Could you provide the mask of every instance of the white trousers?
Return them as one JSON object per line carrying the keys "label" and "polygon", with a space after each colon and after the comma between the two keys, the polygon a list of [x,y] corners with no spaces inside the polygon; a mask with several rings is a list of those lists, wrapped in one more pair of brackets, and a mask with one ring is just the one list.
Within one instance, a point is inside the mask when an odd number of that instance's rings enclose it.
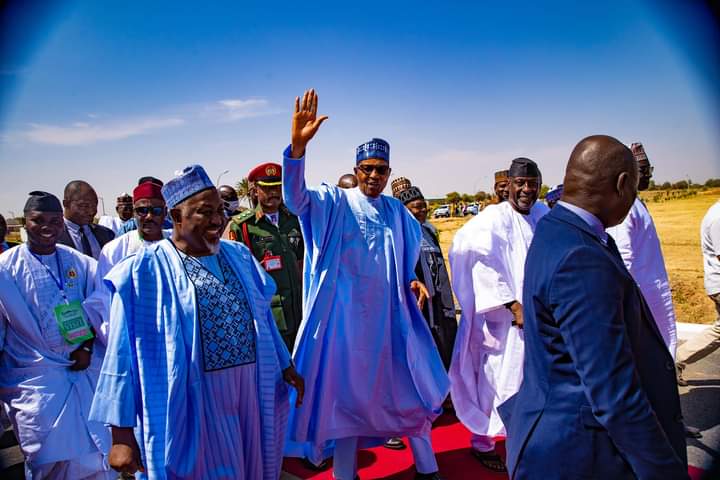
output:
{"label": "white trousers", "polygon": [[[357,457],[358,437],[350,437],[336,440],[335,445],[333,465],[333,475],[336,480],[354,480],[357,474]],[[433,473],[438,471],[438,465],[433,450],[429,434],[417,437],[409,437],[409,441],[415,462],[416,469],[418,473]]]}

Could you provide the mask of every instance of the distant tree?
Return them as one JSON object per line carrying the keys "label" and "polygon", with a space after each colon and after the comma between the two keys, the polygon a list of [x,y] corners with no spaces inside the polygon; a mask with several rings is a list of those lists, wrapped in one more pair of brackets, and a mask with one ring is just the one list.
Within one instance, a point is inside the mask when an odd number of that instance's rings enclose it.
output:
{"label": "distant tree", "polygon": [[648,190],[653,191],[651,190],[656,190],[658,189],[654,180],[650,180]]}
{"label": "distant tree", "polygon": [[688,183],[686,180],[682,180],[678,182],[672,184],[672,189],[680,190],[681,189],[688,189],[689,184]]}
{"label": "distant tree", "polygon": [[671,183],[666,181],[666,182],[663,183],[660,188],[663,190],[669,190],[673,188],[672,184]]}
{"label": "distant tree", "polygon": [[540,191],[539,196],[540,199],[544,199],[546,195],[550,188],[548,185],[542,183]]}
{"label": "distant tree", "polygon": [[248,194],[249,188],[249,184],[248,179],[249,178],[245,177],[235,185],[235,188],[237,192],[239,197],[246,197]]}
{"label": "distant tree", "polygon": [[458,203],[461,199],[461,195],[457,192],[451,192],[446,195],[446,202],[449,203],[453,204]]}
{"label": "distant tree", "polygon": [[483,191],[480,191],[475,194],[474,199],[479,202],[483,202],[488,198],[488,194],[487,193]]}
{"label": "distant tree", "polygon": [[706,181],[704,185],[709,188],[715,188],[720,187],[720,178],[711,178]]}
{"label": "distant tree", "polygon": [[469,194],[462,194],[461,196],[461,200],[465,203],[472,203],[474,200],[474,196]]}

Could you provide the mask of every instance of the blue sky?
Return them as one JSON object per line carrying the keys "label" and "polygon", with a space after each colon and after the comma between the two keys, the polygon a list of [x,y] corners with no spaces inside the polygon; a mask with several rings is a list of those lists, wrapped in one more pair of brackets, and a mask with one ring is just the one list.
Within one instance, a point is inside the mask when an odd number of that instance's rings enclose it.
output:
{"label": "blue sky", "polygon": [[110,210],[117,194],[131,190],[139,176],[153,175],[166,179],[188,163],[201,163],[214,178],[227,169],[221,183],[235,183],[259,162],[278,161],[288,141],[293,98],[312,86],[320,93],[320,113],[330,115],[308,150],[308,183],[333,182],[354,166],[354,148],[374,135],[390,141],[392,174],[407,176],[429,196],[491,189],[493,171],[507,167],[514,156],[527,156],[538,161],[547,184],[560,183],[571,148],[584,136],[604,132],[625,142],[642,141],[654,165],[656,181],[720,177],[718,33],[700,7],[672,6],[671,2],[480,2],[363,2],[341,7],[337,2],[86,2],[57,2],[41,16],[30,7],[6,11],[5,50],[0,71],[0,166],[3,172],[0,212],[20,211],[29,190],[44,189],[60,195],[66,182],[80,177],[94,185]]}

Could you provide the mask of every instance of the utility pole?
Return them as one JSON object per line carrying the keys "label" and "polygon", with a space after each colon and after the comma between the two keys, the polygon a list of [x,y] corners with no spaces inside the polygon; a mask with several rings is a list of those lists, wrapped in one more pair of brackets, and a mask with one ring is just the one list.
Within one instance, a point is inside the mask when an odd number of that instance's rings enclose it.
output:
{"label": "utility pole", "polygon": [[216,182],[216,186],[219,186],[219,183],[222,176],[230,172],[228,171],[230,170],[226,170],[224,171],[218,175]]}

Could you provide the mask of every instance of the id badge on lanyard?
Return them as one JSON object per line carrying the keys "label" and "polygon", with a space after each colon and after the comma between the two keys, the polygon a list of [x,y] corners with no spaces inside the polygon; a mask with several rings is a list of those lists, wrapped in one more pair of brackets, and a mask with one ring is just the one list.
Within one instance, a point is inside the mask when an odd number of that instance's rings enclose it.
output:
{"label": "id badge on lanyard", "polygon": [[76,300],[74,301],[59,305],[54,308],[54,312],[60,332],[67,342],[71,344],[76,344],[81,343],[94,337],[80,301]]}
{"label": "id badge on lanyard", "polygon": [[57,271],[61,278],[57,278],[50,268],[45,265],[38,256],[33,254],[38,261],[47,271],[55,283],[59,290],[64,302],[53,309],[55,318],[60,332],[67,343],[72,344],[78,344],[95,337],[88,322],[80,300],[69,302],[64,290],[62,265],[60,261],[60,252],[58,251],[55,256],[57,264]]}

